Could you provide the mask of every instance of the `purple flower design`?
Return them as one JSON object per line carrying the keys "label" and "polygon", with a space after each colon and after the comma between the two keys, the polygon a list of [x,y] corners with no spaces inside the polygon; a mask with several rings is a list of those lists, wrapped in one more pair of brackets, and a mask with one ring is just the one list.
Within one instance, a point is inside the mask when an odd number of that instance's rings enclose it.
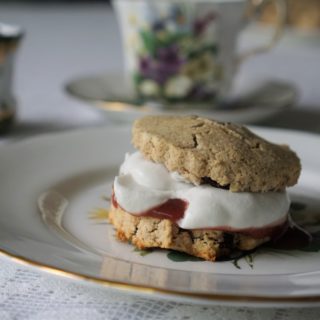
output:
{"label": "purple flower design", "polygon": [[148,56],[140,57],[139,64],[139,69],[142,76],[146,78],[151,79],[155,81],[161,85],[165,83],[167,79],[176,74],[179,70],[181,66],[184,62],[184,59],[179,55],[179,51],[177,45],[172,45],[168,47],[159,48],[156,50],[155,57]]}
{"label": "purple flower design", "polygon": [[213,12],[209,12],[208,14],[203,17],[196,19],[195,20],[193,26],[193,33],[197,36],[198,36],[202,35],[204,31],[205,31],[209,24],[217,18],[217,13]]}

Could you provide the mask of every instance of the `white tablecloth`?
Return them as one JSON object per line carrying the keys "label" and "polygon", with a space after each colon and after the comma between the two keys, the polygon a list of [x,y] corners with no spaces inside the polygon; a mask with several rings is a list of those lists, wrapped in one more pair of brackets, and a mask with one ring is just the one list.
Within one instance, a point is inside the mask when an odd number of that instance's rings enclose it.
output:
{"label": "white tablecloth", "polygon": [[[115,18],[106,5],[37,5],[1,4],[0,9],[0,21],[22,25],[27,31],[17,58],[15,77],[15,89],[19,102],[18,123],[13,132],[5,138],[0,138],[0,145],[18,139],[37,134],[66,130],[78,127],[112,124],[84,103],[73,99],[64,93],[63,86],[67,81],[77,76],[119,70],[122,66],[120,40]],[[62,278],[57,278],[11,261],[7,258],[0,257],[0,319],[78,319],[220,319],[300,319],[319,319],[320,309],[315,308],[301,309],[262,309],[223,307],[218,306],[204,307],[141,298],[101,288],[89,287],[85,284],[72,282]],[[294,81],[300,89],[301,97],[297,106],[292,110],[276,116],[262,124],[267,125],[320,132],[320,91],[318,87],[320,70],[320,36],[298,36],[289,34],[280,45],[272,53],[251,59],[242,68],[237,81],[257,76]],[[253,37],[248,34],[242,41],[254,42]]]}

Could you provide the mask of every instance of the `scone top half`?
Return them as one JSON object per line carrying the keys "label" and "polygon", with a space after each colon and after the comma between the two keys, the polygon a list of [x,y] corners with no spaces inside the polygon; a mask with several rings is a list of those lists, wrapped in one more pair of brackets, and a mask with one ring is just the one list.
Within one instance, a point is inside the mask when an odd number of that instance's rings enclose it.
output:
{"label": "scone top half", "polygon": [[162,163],[170,172],[177,172],[187,180],[196,185],[207,183],[228,189],[233,192],[257,192],[282,191],[287,187],[296,184],[300,174],[301,168],[299,158],[288,146],[271,143],[256,135],[243,126],[206,119],[195,116],[147,116],[136,121],[133,127],[133,145],[148,159],[158,163]]}

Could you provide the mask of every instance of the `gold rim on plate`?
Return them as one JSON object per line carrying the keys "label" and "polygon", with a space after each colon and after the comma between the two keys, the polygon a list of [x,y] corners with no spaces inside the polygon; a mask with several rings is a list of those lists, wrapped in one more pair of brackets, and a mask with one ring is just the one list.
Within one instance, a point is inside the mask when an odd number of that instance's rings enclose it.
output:
{"label": "gold rim on plate", "polygon": [[0,255],[4,256],[18,263],[25,265],[34,267],[51,274],[68,278],[74,280],[81,280],[101,285],[105,287],[128,291],[132,293],[137,292],[150,295],[155,294],[161,294],[194,299],[201,300],[201,299],[215,301],[235,302],[266,303],[306,303],[310,304],[320,302],[320,296],[297,296],[299,297],[277,296],[272,297],[266,296],[253,296],[247,295],[243,296],[223,294],[207,294],[199,293],[179,292],[181,291],[163,289],[152,287],[104,279],[75,272],[65,270],[42,263],[17,255],[11,253],[0,248]]}

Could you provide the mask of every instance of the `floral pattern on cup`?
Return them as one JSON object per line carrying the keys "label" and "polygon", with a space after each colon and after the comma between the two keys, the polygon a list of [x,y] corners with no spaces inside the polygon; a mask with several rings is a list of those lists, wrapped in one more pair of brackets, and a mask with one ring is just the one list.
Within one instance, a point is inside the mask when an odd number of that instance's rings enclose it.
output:
{"label": "floral pattern on cup", "polygon": [[146,23],[138,29],[138,46],[136,50],[136,68],[133,75],[134,85],[139,98],[148,99],[164,100],[172,102],[185,100],[190,101],[199,101],[212,100],[216,97],[219,83],[223,75],[223,67],[217,62],[218,48],[217,42],[206,34],[210,26],[212,26],[219,17],[217,13],[213,11],[208,12],[203,15],[196,17],[190,22],[186,16],[183,8],[178,5],[172,5],[165,16],[155,18],[150,23]]}

